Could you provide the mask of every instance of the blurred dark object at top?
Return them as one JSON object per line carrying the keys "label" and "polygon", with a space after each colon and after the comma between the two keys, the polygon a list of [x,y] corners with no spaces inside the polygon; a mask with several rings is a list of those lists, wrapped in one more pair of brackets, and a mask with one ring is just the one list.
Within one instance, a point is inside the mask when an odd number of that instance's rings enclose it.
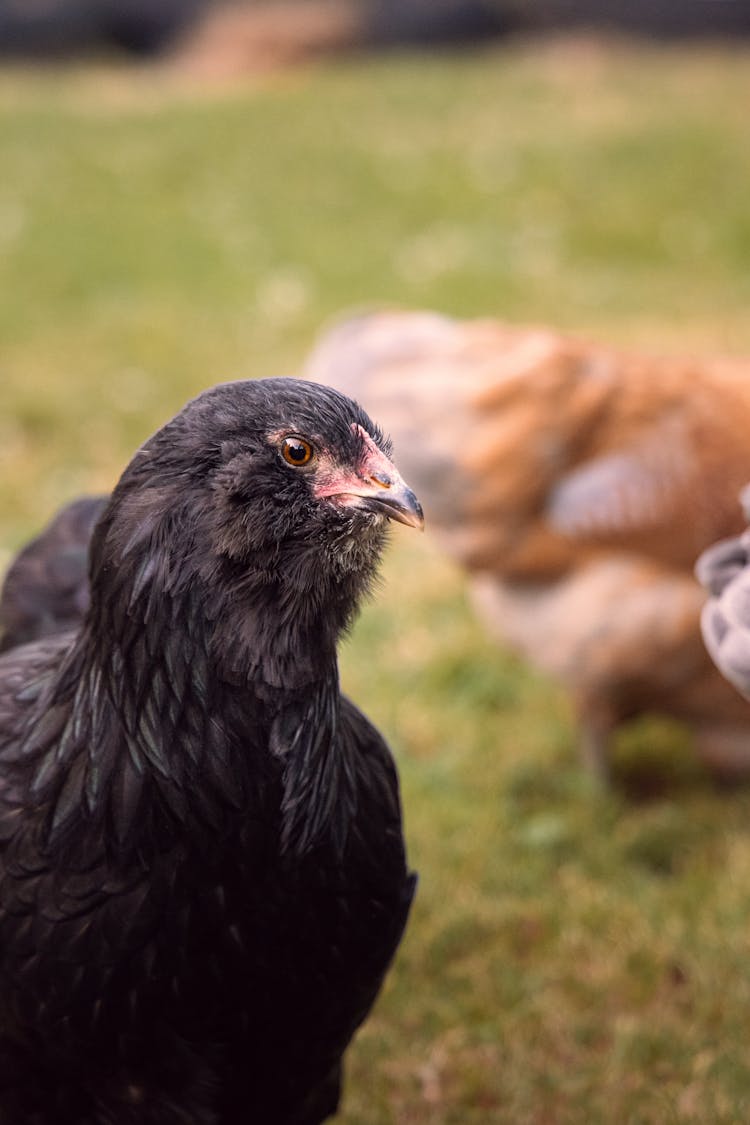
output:
{"label": "blurred dark object at top", "polygon": [[113,46],[137,54],[152,54],[166,48],[206,4],[209,0],[0,0],[0,56],[45,56],[64,55],[104,46]]}
{"label": "blurred dark object at top", "polygon": [[666,38],[684,38],[706,36],[727,37],[750,34],[750,0],[488,0],[491,6],[514,16],[517,25],[525,31],[580,30],[612,31]]}
{"label": "blurred dark object at top", "polygon": [[520,7],[512,2],[493,2],[486,0],[365,0],[365,38],[375,46],[438,46],[445,43],[452,44],[469,43],[507,33],[519,24]]}
{"label": "blurred dark object at top", "polygon": [[467,44],[513,33],[540,33],[573,31],[620,32],[663,38],[738,37],[750,34],[750,0],[0,0],[0,56],[36,57],[68,55],[88,50],[115,47],[137,54],[153,54],[172,46],[184,30],[191,29],[187,60],[204,59],[206,52],[217,52],[215,61],[202,69],[215,70],[226,60],[229,71],[265,69],[331,53],[363,48],[424,47]]}
{"label": "blurred dark object at top", "polygon": [[750,34],[750,0],[359,0],[367,13],[367,24],[372,40],[379,45],[436,45],[447,42],[466,42],[512,32],[611,31],[665,38],[685,38],[701,36],[729,37]]}

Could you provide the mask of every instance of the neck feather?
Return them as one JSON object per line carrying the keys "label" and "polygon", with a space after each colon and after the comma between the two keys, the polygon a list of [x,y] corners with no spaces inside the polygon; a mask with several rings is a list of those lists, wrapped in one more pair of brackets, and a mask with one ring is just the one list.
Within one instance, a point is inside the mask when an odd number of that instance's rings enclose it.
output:
{"label": "neck feather", "polygon": [[[150,577],[94,584],[90,615],[49,701],[60,720],[55,725],[60,772],[39,786],[49,807],[49,847],[76,833],[71,827],[82,818],[105,823],[104,838],[122,855],[162,847],[188,824],[191,836],[199,823],[212,837],[260,809],[278,825],[280,851],[302,854],[326,837],[340,851],[354,810],[352,767],[337,736],[340,697],[335,652],[336,638],[351,614],[351,605],[342,596],[331,619],[310,599],[297,611],[276,580],[202,583],[201,576],[170,591],[158,590],[153,569]],[[38,770],[54,751],[49,745]]]}

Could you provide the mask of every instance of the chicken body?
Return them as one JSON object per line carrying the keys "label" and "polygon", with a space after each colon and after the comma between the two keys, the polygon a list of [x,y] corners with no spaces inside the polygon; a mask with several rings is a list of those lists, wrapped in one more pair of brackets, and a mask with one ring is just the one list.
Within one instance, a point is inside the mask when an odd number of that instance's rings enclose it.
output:
{"label": "chicken body", "polygon": [[388,312],[360,317],[335,327],[315,347],[305,373],[370,402],[395,439],[402,465],[419,490],[444,548],[469,572],[471,592],[483,620],[494,633],[564,685],[575,703],[584,755],[598,773],[606,776],[612,732],[628,718],[650,710],[677,717],[692,725],[698,752],[718,772],[733,774],[750,770],[747,713],[710,663],[700,638],[699,619],[705,597],[692,572],[701,549],[742,526],[735,497],[750,474],[750,363],[728,360],[701,362],[620,353],[541,329],[513,328],[494,321],[459,322],[433,314]]}
{"label": "chicken body", "polygon": [[340,394],[294,380],[262,380],[216,387],[192,402],[135,454],[96,527],[91,545],[90,605],[78,630],[11,649],[0,660],[0,1124],[19,1125],[316,1125],[337,1110],[343,1050],[372,1004],[404,928],[415,883],[406,866],[396,771],[387,747],[371,723],[339,692],[335,646],[374,575],[389,518],[419,525],[422,511],[387,456],[387,444],[364,412]]}
{"label": "chicken body", "polygon": [[106,504],[106,497],[82,497],[65,506],[50,522],[43,532],[25,547],[14,560],[5,578],[0,596],[0,652],[40,638],[73,629],[79,625],[89,605],[88,555],[91,533]]}
{"label": "chicken body", "polygon": [[[726,678],[746,699],[750,700],[750,527],[740,535],[723,540],[709,548],[700,557],[696,565],[696,576],[711,595],[702,611],[701,624],[704,640],[711,656],[718,668]],[[742,496],[745,518],[750,520],[750,488],[746,488]]]}

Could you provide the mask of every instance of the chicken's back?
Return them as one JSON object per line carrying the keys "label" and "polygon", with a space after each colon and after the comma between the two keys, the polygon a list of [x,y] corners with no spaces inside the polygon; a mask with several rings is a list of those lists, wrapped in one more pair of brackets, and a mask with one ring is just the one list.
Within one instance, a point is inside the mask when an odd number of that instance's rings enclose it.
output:
{"label": "chicken's back", "polygon": [[88,552],[91,533],[106,504],[105,497],[81,497],[62,508],[39,535],[23,548],[10,565],[0,595],[0,652],[48,636],[59,634],[78,626],[89,604]]}

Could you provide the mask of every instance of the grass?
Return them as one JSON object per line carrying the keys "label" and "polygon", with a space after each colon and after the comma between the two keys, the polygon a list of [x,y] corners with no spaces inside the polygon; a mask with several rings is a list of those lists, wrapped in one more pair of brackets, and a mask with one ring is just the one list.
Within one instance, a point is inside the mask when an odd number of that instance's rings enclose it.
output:
{"label": "grass", "polygon": [[[157,73],[99,69],[0,74],[0,548],[6,556],[72,493],[109,487],[136,444],[203,386],[226,377],[294,371],[320,325],[345,308],[384,302],[547,323],[651,348],[746,351],[750,348],[749,59],[740,49],[603,46],[578,40],[457,56],[361,60],[291,73],[257,84],[201,92]],[[399,757],[411,857],[422,879],[410,927],[383,996],[352,1049],[342,1121],[347,1125],[736,1124],[750,1117],[750,1069],[745,1044],[750,995],[750,795],[714,791],[693,767],[683,733],[645,722],[619,748],[621,770],[651,768],[671,779],[649,803],[597,791],[578,765],[571,717],[560,693],[487,640],[465,604],[462,580],[430,542],[397,529],[380,596],[365,611],[341,658],[346,688],[386,732]]]}

